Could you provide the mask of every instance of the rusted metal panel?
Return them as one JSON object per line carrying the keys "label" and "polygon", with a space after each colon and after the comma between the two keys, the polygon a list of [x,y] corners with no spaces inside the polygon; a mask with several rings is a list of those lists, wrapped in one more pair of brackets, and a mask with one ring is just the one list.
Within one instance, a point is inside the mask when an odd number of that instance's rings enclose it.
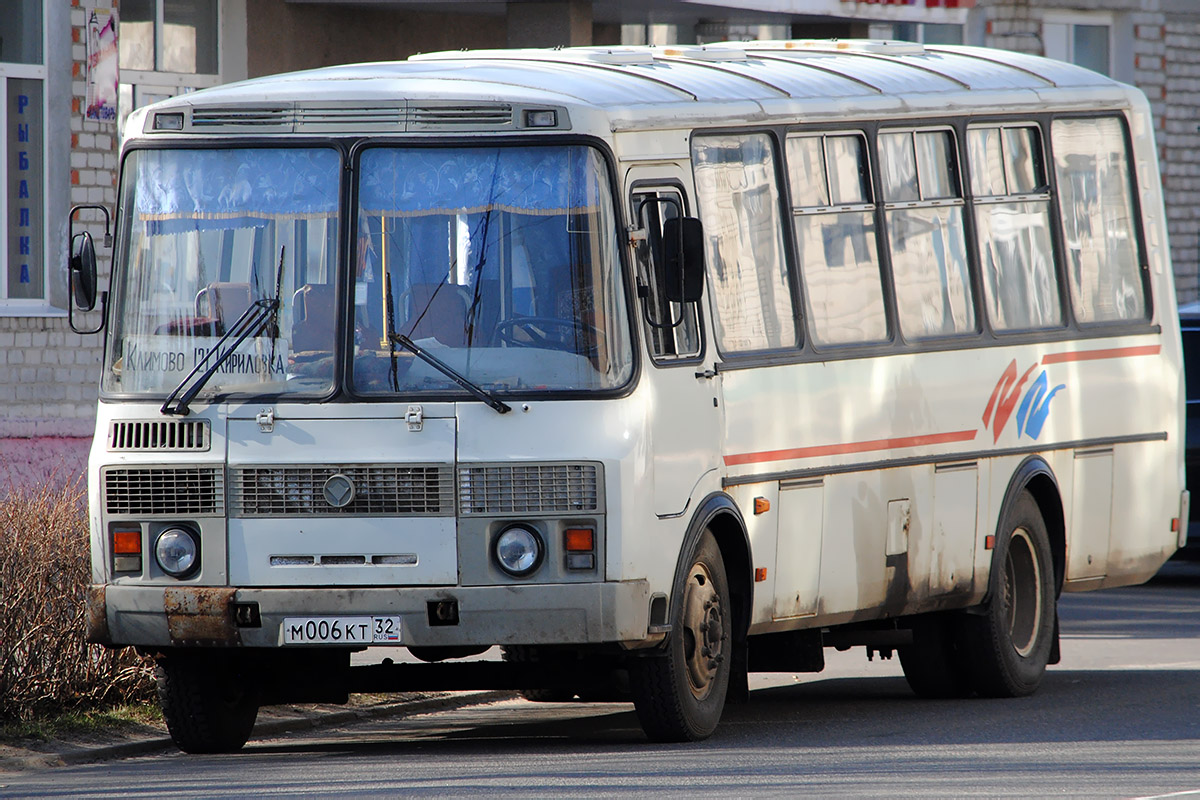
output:
{"label": "rusted metal panel", "polygon": [[179,587],[165,589],[163,595],[163,605],[167,618],[169,634],[173,645],[182,646],[236,646],[241,644],[240,634],[234,622],[231,606],[237,589],[220,587]]}
{"label": "rusted metal panel", "polygon": [[111,644],[111,638],[107,618],[106,585],[89,585],[86,589],[85,595],[86,605],[86,626],[85,639],[88,643],[101,644]]}

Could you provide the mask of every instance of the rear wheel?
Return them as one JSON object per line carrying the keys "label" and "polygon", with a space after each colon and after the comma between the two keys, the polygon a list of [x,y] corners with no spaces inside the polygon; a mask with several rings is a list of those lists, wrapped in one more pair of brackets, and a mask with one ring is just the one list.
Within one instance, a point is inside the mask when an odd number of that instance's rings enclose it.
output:
{"label": "rear wheel", "polygon": [[711,533],[705,532],[696,546],[686,578],[673,604],[672,629],[663,654],[636,660],[630,669],[630,686],[639,720],[648,737],[653,741],[666,742],[696,741],[706,738],[714,732],[721,717],[730,679],[732,659],[732,616],[728,583],[720,551]]}
{"label": "rear wheel", "polygon": [[997,533],[989,591],[990,598],[982,614],[964,616],[964,632],[974,688],[981,695],[995,697],[1014,697],[1032,694],[1040,684],[1050,657],[1053,640],[1055,609],[1054,571],[1046,527],[1037,503],[1028,491],[1022,491],[1000,525]]}
{"label": "rear wheel", "polygon": [[198,653],[168,655],[159,659],[155,671],[158,695],[169,733],[178,747],[187,753],[220,753],[237,751],[246,743],[253,728],[259,708],[254,676],[248,674],[245,659],[233,657],[211,657]]}

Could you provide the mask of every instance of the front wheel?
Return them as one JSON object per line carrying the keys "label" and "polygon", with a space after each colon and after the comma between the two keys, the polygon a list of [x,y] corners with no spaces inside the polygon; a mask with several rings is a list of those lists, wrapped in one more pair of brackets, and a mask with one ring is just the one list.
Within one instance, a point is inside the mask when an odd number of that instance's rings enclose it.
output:
{"label": "front wheel", "polygon": [[684,582],[673,602],[672,627],[664,653],[634,661],[630,671],[630,686],[639,720],[648,737],[657,742],[697,741],[708,737],[715,731],[723,710],[731,673],[733,620],[727,579],[720,551],[711,533],[705,532],[697,544]]}
{"label": "front wheel", "polygon": [[1022,491],[1002,521],[997,533],[989,591],[990,599],[982,614],[966,616],[964,630],[974,687],[980,695],[994,697],[1017,697],[1032,694],[1040,684],[1050,657],[1054,634],[1055,608],[1054,571],[1046,526],[1037,503],[1028,491]]}
{"label": "front wheel", "polygon": [[210,658],[200,653],[166,655],[158,661],[155,671],[158,695],[169,733],[177,746],[187,753],[221,753],[238,751],[249,738],[258,712],[258,694],[254,689],[255,679],[246,668],[245,660],[236,658]]}

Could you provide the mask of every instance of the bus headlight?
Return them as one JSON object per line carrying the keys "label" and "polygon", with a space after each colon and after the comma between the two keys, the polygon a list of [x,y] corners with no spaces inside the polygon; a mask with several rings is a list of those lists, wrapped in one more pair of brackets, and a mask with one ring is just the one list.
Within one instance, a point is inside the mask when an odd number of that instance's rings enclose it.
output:
{"label": "bus headlight", "polygon": [[502,570],[515,577],[524,577],[536,570],[543,558],[543,544],[539,535],[528,527],[513,525],[502,531],[496,538],[493,545],[493,556]]}
{"label": "bus headlight", "polygon": [[183,527],[169,527],[161,532],[157,538],[154,549],[156,561],[162,570],[170,576],[181,579],[191,576],[199,567],[199,544],[194,533]]}

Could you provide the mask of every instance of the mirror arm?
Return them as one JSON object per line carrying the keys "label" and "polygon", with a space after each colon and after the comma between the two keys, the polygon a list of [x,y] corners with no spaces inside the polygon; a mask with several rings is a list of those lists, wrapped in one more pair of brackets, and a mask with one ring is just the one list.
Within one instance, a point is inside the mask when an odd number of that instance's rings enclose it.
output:
{"label": "mirror arm", "polygon": [[643,284],[641,284],[639,280],[637,293],[641,303],[643,316],[645,323],[655,330],[673,330],[683,323],[686,318],[686,310],[682,307],[687,304],[681,304],[681,315],[677,321],[664,323],[657,322],[651,318],[649,310],[648,299],[648,287]]}
{"label": "mirror arm", "polygon": [[112,244],[111,223],[110,213],[106,206],[94,204],[85,204],[72,207],[69,213],[68,220],[69,225],[68,236],[68,241],[73,240],[74,234],[73,228],[76,216],[80,211],[89,210],[97,210],[103,213],[104,217],[105,230],[104,237],[104,247],[111,248]]}

